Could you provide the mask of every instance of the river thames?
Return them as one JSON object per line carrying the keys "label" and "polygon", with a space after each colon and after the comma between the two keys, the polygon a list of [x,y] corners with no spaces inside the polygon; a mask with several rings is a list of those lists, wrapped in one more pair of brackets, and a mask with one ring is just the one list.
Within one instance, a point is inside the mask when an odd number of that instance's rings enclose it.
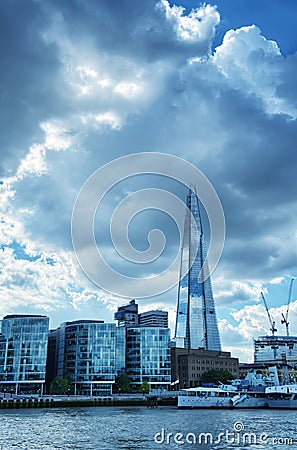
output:
{"label": "river thames", "polygon": [[179,410],[173,407],[159,407],[155,409],[148,409],[144,407],[95,407],[91,408],[69,408],[6,410],[0,410],[0,450],[18,449],[29,450],[52,450],[56,449],[89,450],[112,450],[117,449],[134,450],[175,449],[179,448],[212,449],[216,450],[233,448],[238,449],[256,448],[261,449],[295,449],[297,444],[297,430],[296,411],[258,410]]}

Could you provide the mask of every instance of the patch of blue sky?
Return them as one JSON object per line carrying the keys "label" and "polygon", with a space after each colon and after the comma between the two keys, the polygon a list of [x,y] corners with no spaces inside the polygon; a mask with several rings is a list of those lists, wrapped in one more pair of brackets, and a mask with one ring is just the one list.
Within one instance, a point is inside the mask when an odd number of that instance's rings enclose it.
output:
{"label": "patch of blue sky", "polygon": [[[31,255],[26,252],[26,246],[21,244],[17,241],[13,241],[12,243],[7,245],[5,244],[0,244],[0,249],[3,250],[6,248],[11,248],[13,251],[13,255],[16,260],[26,260],[32,262],[34,262],[41,258],[41,254],[35,255]],[[45,260],[47,264],[53,266],[55,265],[55,261],[54,259],[50,257],[46,257]]]}
{"label": "patch of blue sky", "polygon": [[27,260],[33,262],[40,258],[40,255],[33,256],[28,254],[26,251],[26,247],[15,241],[14,241],[6,247],[13,249],[13,254],[15,259]]}

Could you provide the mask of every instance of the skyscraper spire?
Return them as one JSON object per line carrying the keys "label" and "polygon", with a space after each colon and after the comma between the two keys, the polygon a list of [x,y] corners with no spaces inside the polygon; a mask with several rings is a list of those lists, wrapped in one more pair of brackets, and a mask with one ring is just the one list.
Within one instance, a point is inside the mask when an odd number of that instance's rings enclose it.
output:
{"label": "skyscraper spire", "polygon": [[[181,273],[186,273],[179,283],[177,311],[175,333],[175,339],[177,347],[194,349],[201,348],[220,351],[221,347],[210,277],[201,284],[198,280],[199,275],[205,259],[205,252],[203,235],[203,231],[198,198],[194,188],[191,188],[187,197],[187,207],[185,221],[183,242],[181,264]],[[196,224],[191,221],[191,212]],[[190,261],[194,261],[192,266],[189,271]],[[194,254],[197,248],[198,250],[196,256]]]}

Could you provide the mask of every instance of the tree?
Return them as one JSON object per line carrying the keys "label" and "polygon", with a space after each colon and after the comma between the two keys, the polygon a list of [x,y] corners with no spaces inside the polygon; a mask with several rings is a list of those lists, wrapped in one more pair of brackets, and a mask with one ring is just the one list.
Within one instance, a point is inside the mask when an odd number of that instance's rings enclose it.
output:
{"label": "tree", "polygon": [[228,370],[216,369],[212,369],[207,371],[202,374],[200,379],[200,383],[212,383],[216,385],[220,383],[220,382],[224,384],[228,383],[228,381],[234,379],[234,377]]}
{"label": "tree", "polygon": [[116,377],[114,386],[113,387],[113,392],[116,393],[131,393],[132,391],[131,385],[130,384],[130,380],[127,374],[123,374],[122,376]]}
{"label": "tree", "polygon": [[148,394],[150,391],[150,386],[148,382],[149,381],[143,381],[140,388],[140,392],[144,394]]}
{"label": "tree", "polygon": [[72,393],[72,387],[71,383],[69,379],[60,377],[56,377],[53,381],[50,386],[50,394],[56,395],[60,395]]}

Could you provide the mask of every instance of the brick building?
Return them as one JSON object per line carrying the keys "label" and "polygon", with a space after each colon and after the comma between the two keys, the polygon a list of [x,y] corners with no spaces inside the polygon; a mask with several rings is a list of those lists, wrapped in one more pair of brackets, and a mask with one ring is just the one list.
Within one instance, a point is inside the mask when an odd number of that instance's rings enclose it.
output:
{"label": "brick building", "polygon": [[179,379],[179,385],[177,385],[180,389],[182,388],[195,387],[200,385],[200,379],[202,374],[208,370],[215,369],[228,370],[235,378],[239,378],[239,359],[231,356],[230,352],[199,349],[188,349],[173,347],[171,349],[171,365],[172,383]]}

